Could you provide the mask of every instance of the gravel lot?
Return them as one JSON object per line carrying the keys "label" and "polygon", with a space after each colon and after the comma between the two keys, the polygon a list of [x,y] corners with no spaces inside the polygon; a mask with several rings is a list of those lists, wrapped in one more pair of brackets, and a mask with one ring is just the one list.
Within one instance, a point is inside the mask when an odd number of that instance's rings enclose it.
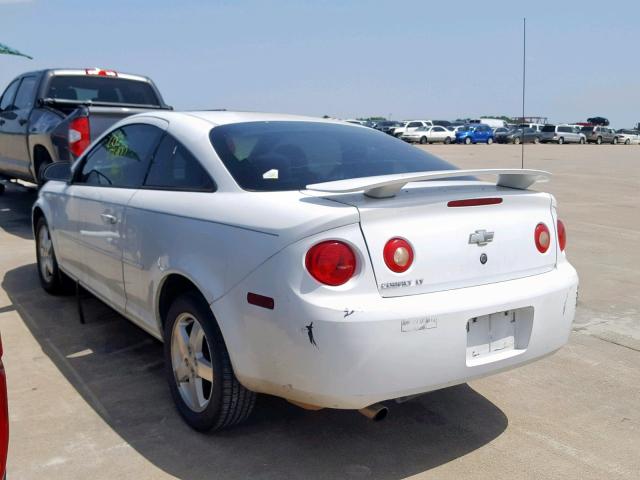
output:
{"label": "gravel lot", "polygon": [[[186,427],[175,412],[163,377],[161,345],[93,298],[86,302],[88,325],[79,325],[74,297],[50,297],[39,288],[29,216],[35,193],[11,186],[0,200],[0,323],[9,388],[11,435],[8,470],[10,479],[196,479],[211,478],[318,479],[363,478],[392,480],[410,477],[424,479],[494,478],[569,479],[637,479],[640,475],[640,249],[640,148],[636,146],[526,145],[526,167],[553,171],[553,180],[543,188],[557,195],[560,215],[568,227],[568,255],[581,276],[579,307],[570,344],[555,355],[514,371],[432,393],[402,405],[392,405],[388,420],[374,424],[354,412],[334,411],[306,412],[275,398],[261,397],[250,423],[217,435],[200,435]],[[465,168],[520,166],[520,147],[508,145],[438,146],[423,147]]]}

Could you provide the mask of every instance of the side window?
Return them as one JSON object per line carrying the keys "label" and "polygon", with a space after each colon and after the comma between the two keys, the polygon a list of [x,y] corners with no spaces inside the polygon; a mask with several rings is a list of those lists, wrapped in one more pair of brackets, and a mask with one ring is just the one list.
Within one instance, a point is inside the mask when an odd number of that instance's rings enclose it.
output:
{"label": "side window", "polygon": [[422,123],[420,122],[410,122],[407,127],[409,128],[418,127],[422,126]]}
{"label": "side window", "polygon": [[108,135],[89,153],[80,173],[74,183],[125,188],[138,188],[144,180],[151,154],[155,149],[162,135],[163,131],[154,126],[142,124],[131,124],[115,130]]}
{"label": "side window", "polygon": [[181,144],[167,134],[163,139],[153,159],[144,184],[146,187],[153,188],[200,191],[214,191],[214,184],[209,175],[194,156]]}
{"label": "side window", "polygon": [[15,80],[8,86],[4,93],[0,102],[0,110],[4,111],[5,110],[12,106],[14,102],[13,102],[17,88],[18,88],[19,80]]}
{"label": "side window", "polygon": [[435,127],[434,126],[433,131],[438,132],[443,132],[445,131],[443,127]]}
{"label": "side window", "polygon": [[24,77],[18,89],[14,103],[17,110],[28,110],[32,108],[34,104],[35,91],[37,82],[37,78],[33,76],[27,76],[29,77]]}

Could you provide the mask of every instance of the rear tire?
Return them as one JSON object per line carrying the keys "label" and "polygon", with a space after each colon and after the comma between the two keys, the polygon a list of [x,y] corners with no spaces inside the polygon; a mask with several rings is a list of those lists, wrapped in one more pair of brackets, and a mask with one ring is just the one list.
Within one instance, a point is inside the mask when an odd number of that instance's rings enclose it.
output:
{"label": "rear tire", "polygon": [[601,143],[602,145],[602,137],[597,137],[596,142],[596,144],[600,145]]}
{"label": "rear tire", "polygon": [[562,137],[561,136],[558,140],[558,144],[560,145],[564,144],[564,138]]}
{"label": "rear tire", "polygon": [[176,298],[169,309],[165,322],[164,343],[165,370],[171,393],[179,412],[188,425],[198,431],[218,430],[235,425],[247,419],[254,407],[256,394],[240,384],[233,371],[228,351],[218,325],[209,306],[202,296],[196,292],[189,292]]}
{"label": "rear tire", "polygon": [[422,144],[426,144],[427,142],[427,138],[423,136],[423,137],[420,138],[419,143]]}
{"label": "rear tire", "polygon": [[626,145],[630,145],[630,139],[626,139],[624,143]]}
{"label": "rear tire", "polygon": [[494,138],[490,137],[487,140],[487,144],[490,145],[493,143],[493,139]]}
{"label": "rear tire", "polygon": [[451,139],[450,137],[446,137],[444,141],[445,144],[449,144],[451,143]]}
{"label": "rear tire", "polygon": [[579,144],[580,143],[582,145],[584,145],[586,142],[585,138],[580,138]]}
{"label": "rear tire", "polygon": [[513,138],[513,143],[517,145],[521,143],[520,137],[518,136],[517,136]]}
{"label": "rear tire", "polygon": [[535,137],[534,139],[534,143],[537,144],[541,143],[540,142],[540,138],[539,137]]}
{"label": "rear tire", "polygon": [[617,143],[618,145],[618,138],[616,137],[614,137],[612,141],[612,144],[616,145]]}

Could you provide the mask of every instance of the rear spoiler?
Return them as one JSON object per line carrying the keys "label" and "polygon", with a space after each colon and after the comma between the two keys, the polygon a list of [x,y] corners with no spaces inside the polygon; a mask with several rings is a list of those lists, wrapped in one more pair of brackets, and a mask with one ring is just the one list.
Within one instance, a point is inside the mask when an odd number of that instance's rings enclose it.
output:
{"label": "rear spoiler", "polygon": [[538,170],[512,169],[476,169],[474,170],[453,170],[418,172],[383,175],[341,180],[307,185],[306,190],[334,193],[349,193],[363,191],[366,196],[374,198],[386,198],[395,196],[407,183],[413,182],[483,175],[498,175],[496,185],[505,187],[525,190],[536,182],[548,181],[551,175],[549,172]]}

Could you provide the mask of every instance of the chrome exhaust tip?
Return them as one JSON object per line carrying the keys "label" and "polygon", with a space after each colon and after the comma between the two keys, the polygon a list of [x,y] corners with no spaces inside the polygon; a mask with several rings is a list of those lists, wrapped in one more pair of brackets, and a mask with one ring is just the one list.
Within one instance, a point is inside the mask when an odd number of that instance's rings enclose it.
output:
{"label": "chrome exhaust tip", "polygon": [[386,418],[388,413],[388,408],[381,404],[377,403],[358,410],[362,415],[373,421],[380,421]]}

